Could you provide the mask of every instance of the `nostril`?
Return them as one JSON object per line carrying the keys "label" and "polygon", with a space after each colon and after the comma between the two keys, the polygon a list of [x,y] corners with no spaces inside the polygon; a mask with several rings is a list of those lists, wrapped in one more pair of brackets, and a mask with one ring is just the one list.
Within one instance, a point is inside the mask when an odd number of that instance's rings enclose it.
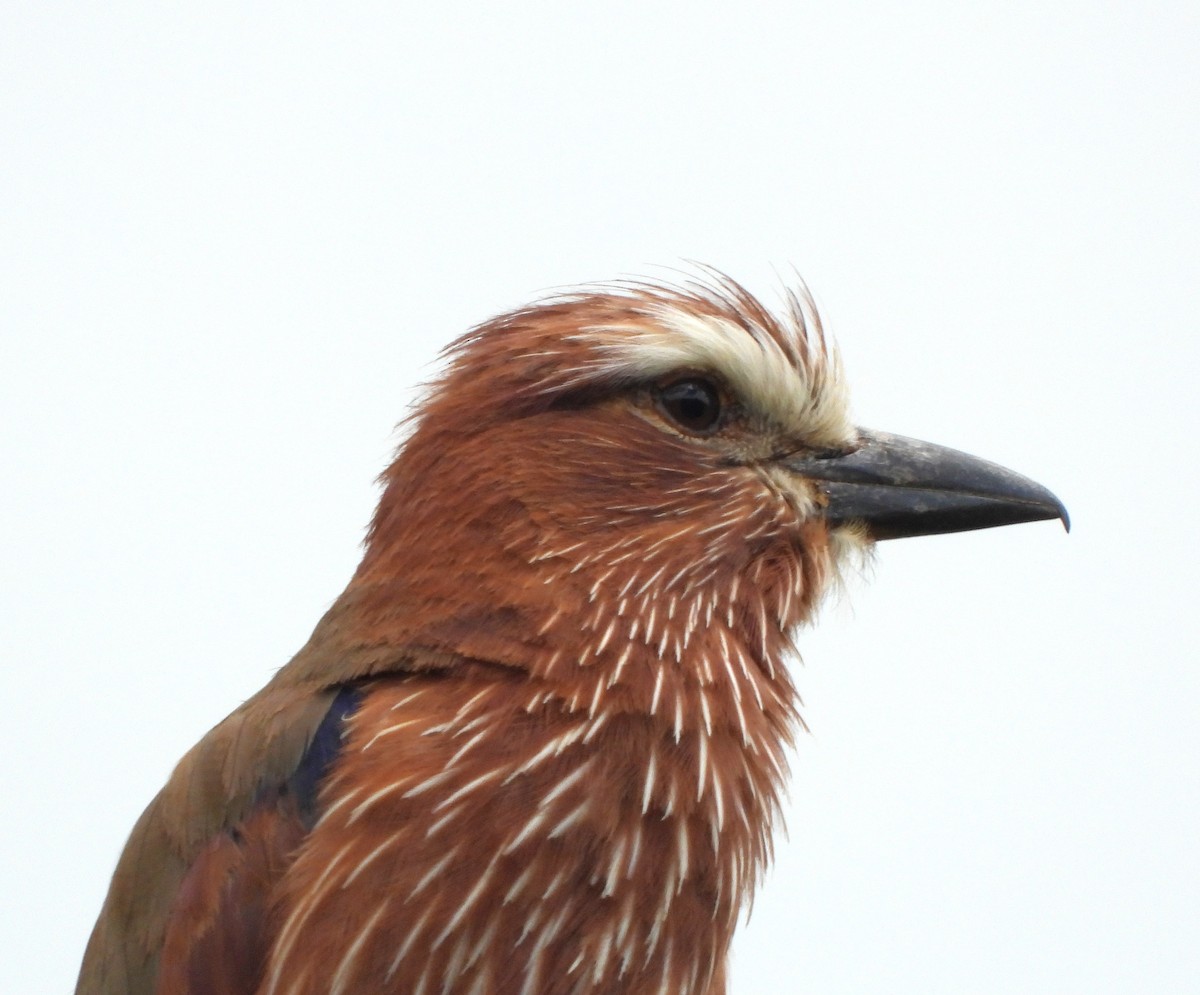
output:
{"label": "nostril", "polygon": [[790,459],[800,462],[828,461],[838,459],[851,454],[859,449],[860,445],[847,446],[849,447],[815,447],[807,445],[798,446],[776,454],[773,458],[780,460]]}
{"label": "nostril", "polygon": [[861,446],[861,442],[856,444],[844,447],[826,447],[809,450],[808,454],[808,458],[813,460],[824,461],[837,459],[845,457],[857,451]]}

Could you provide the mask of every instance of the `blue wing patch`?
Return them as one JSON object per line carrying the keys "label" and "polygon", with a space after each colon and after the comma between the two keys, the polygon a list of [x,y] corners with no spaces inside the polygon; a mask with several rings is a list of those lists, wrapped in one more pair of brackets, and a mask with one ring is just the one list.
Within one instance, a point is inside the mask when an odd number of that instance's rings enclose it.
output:
{"label": "blue wing patch", "polygon": [[345,686],[339,689],[322,721],[318,727],[299,765],[288,781],[288,792],[296,801],[300,816],[306,828],[310,830],[318,818],[317,803],[321,784],[341,750],[346,721],[360,706],[364,694],[358,687]]}

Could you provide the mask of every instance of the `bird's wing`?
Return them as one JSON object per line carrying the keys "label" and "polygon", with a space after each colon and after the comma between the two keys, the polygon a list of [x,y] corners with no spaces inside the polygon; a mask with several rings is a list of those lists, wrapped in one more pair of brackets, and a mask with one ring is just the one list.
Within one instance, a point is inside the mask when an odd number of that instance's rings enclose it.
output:
{"label": "bird's wing", "polygon": [[[139,819],[121,856],[104,905],[87,946],[76,995],[149,994],[159,985],[160,961],[191,959],[193,945],[213,940],[212,930],[239,931],[238,943],[253,942],[254,918],[266,897],[259,893],[304,833],[311,818],[317,784],[337,745],[330,734],[353,702],[345,691],[267,687],[209,732],[178,764],[170,779]],[[246,919],[239,927],[229,916]],[[237,988],[219,987],[205,990],[233,991]]]}
{"label": "bird's wing", "polygon": [[[452,654],[382,645],[357,636],[345,621],[362,592],[348,590],[336,601],[300,652],[260,691],[202,738],[179,762],[169,780],[138,820],[122,853],[82,962],[75,995],[165,995],[198,991],[239,992],[234,980],[258,962],[263,935],[259,918],[273,886],[315,818],[317,788],[340,743],[341,720],[354,708],[355,683],[382,674],[447,671],[462,662]],[[229,974],[215,974],[204,962],[228,964]],[[221,948],[221,958],[204,955]]]}

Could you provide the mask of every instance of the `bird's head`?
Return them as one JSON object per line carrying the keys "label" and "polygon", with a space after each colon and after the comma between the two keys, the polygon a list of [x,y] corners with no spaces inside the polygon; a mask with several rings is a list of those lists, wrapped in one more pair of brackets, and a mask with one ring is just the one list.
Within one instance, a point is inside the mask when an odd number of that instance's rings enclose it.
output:
{"label": "bird's head", "polygon": [[351,588],[376,639],[525,667],[553,670],[568,644],[574,665],[600,663],[614,668],[630,640],[678,663],[696,632],[718,617],[770,668],[790,629],[807,618],[844,550],[879,539],[1066,516],[1050,493],[1017,475],[956,452],[854,427],[841,364],[806,292],[788,294],[783,314],[773,314],[738,284],[720,277],[710,284],[673,287],[630,283],[557,297],[483,323],[450,347],[447,368],[416,411],[414,428],[385,477],[385,491],[370,532],[366,557]]}

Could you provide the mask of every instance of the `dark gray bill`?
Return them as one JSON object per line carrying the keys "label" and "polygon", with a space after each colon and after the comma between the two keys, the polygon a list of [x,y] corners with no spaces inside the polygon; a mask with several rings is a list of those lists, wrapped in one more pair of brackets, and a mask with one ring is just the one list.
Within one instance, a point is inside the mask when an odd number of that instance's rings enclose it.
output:
{"label": "dark gray bill", "polygon": [[1046,488],[1003,467],[956,450],[897,435],[860,429],[860,447],[846,454],[790,457],[783,461],[793,471],[815,482],[827,501],[825,516],[832,525],[862,521],[876,540],[972,530],[1042,520],[1059,519],[1069,532],[1069,516],[1062,502]]}

